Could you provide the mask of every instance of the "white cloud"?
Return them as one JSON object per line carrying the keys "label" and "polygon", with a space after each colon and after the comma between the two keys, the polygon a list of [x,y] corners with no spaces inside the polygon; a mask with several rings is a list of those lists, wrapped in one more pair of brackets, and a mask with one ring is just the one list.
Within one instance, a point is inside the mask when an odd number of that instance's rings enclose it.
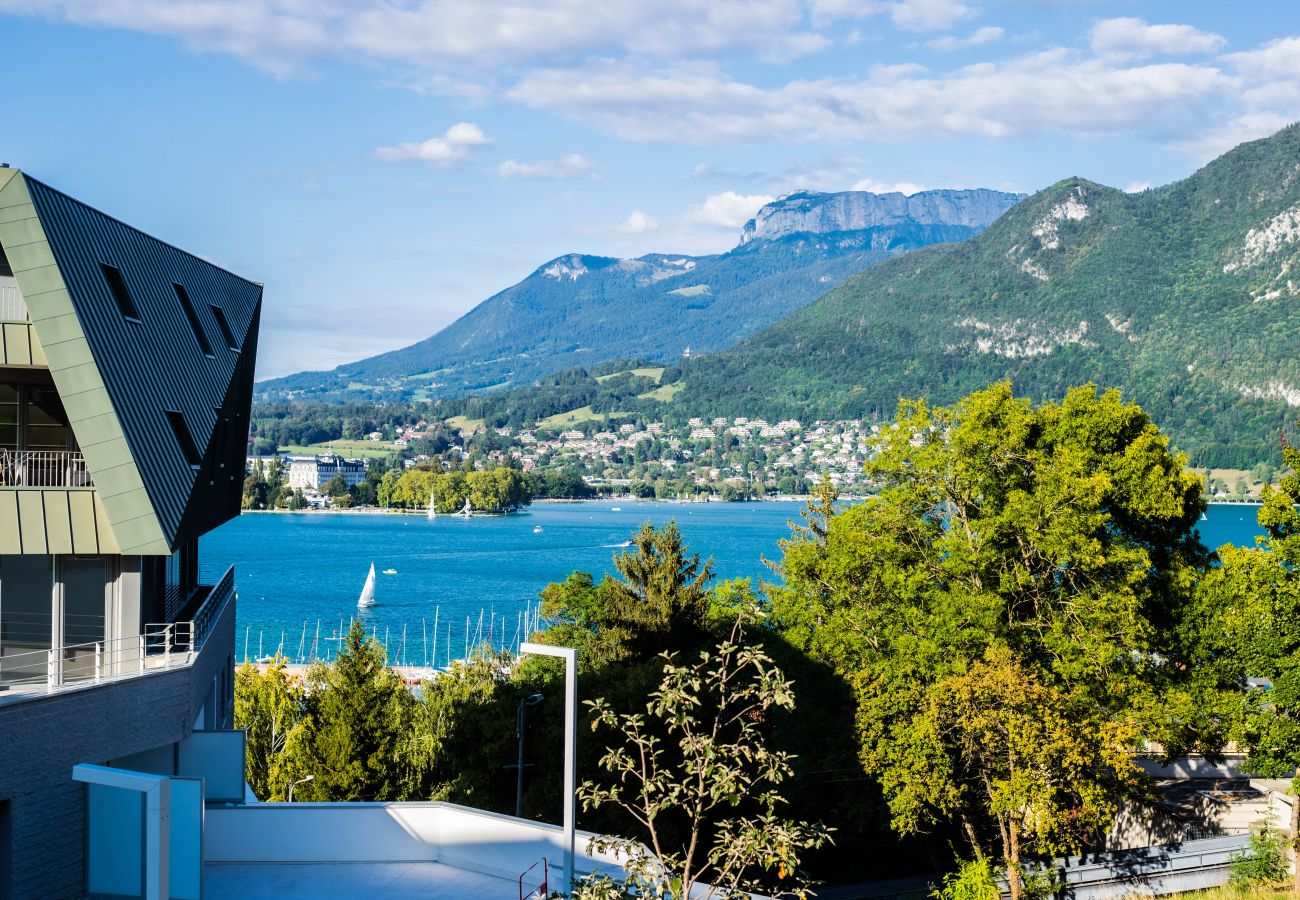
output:
{"label": "white cloud", "polygon": [[77,0],[0,0],[0,11],[95,27],[114,27],[177,37],[195,50],[228,53],[278,75],[300,74],[313,59],[362,57],[406,63],[428,71],[453,65],[481,71],[496,64],[523,65],[558,56],[652,54],[671,57],[742,50],[766,59],[783,60],[825,49],[830,39],[804,25],[806,0],[712,0],[707,5],[691,0],[634,0],[593,6],[588,0],[402,0]]}
{"label": "white cloud", "polygon": [[960,0],[897,0],[889,6],[891,22],[899,29],[910,31],[924,32],[948,30],[977,15],[975,9]]}
{"label": "white cloud", "polygon": [[999,26],[983,26],[966,37],[944,36],[927,42],[925,46],[944,52],[948,52],[971,47],[986,45],[1001,40],[1005,34],[1005,29]]}
{"label": "white cloud", "polygon": [[1199,162],[1206,162],[1221,155],[1242,143],[1267,137],[1300,118],[1300,114],[1284,115],[1269,111],[1261,111],[1234,117],[1228,120],[1189,134],[1173,141],[1172,145]]}
{"label": "white cloud", "polygon": [[628,234],[641,234],[659,229],[658,221],[637,209],[630,214],[625,222],[617,226],[613,230]]}
{"label": "white cloud", "polygon": [[1153,187],[1149,181],[1136,181],[1128,184],[1123,188],[1125,193],[1140,193]]}
{"label": "white cloud", "polygon": [[463,122],[451,126],[442,137],[436,137],[420,142],[411,142],[377,148],[374,154],[380,159],[391,162],[404,161],[420,161],[436,166],[445,167],[466,161],[470,156],[474,148],[493,143],[479,127],[472,123]]}
{"label": "white cloud", "polygon": [[497,176],[508,179],[533,180],[567,180],[595,174],[597,167],[594,161],[579,154],[569,154],[559,159],[530,162],[520,162],[508,159],[497,167]]}
{"label": "white cloud", "polygon": [[853,183],[848,190],[857,191],[867,191],[878,194],[898,192],[909,196],[924,190],[924,186],[909,182],[884,182],[869,178],[865,178]]}
{"label": "white cloud", "polygon": [[858,79],[795,80],[771,89],[735,80],[714,66],[699,64],[647,69],[624,62],[576,69],[548,69],[527,74],[507,93],[510,98],[531,107],[551,110],[634,141],[724,143],[777,138],[791,140],[890,140],[961,135],[1002,136],[1056,132],[1174,134],[1204,121],[1207,102],[1228,99],[1241,81],[1213,65],[1173,63],[1125,66],[1060,49],[934,74],[918,66],[877,67]]}
{"label": "white cloud", "polygon": [[1200,30],[1189,25],[1175,24],[1152,25],[1140,19],[1128,17],[1097,21],[1089,32],[1092,49],[1099,54],[1114,59],[1141,59],[1159,55],[1207,54],[1220,50],[1226,43],[1226,39],[1217,34]]}
{"label": "white cloud", "polygon": [[731,190],[708,196],[703,203],[693,209],[688,216],[691,221],[732,230],[742,227],[763,206],[772,202],[776,198],[768,195],[740,195]]}

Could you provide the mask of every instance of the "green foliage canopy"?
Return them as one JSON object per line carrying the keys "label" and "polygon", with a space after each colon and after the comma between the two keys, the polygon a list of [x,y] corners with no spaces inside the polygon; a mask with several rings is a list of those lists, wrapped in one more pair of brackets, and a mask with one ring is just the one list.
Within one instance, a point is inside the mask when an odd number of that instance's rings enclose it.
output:
{"label": "green foliage canopy", "polygon": [[896,829],[914,833],[935,822],[959,822],[978,857],[997,849],[1019,893],[1022,855],[1076,849],[1110,823],[1117,800],[1141,782],[1132,754],[1140,738],[1161,740],[1171,750],[1194,740],[1196,704],[1183,673],[1182,620],[1207,557],[1191,530],[1203,507],[1200,481],[1141,409],[1090,386],[1071,390],[1062,402],[1035,407],[1002,383],[972,394],[950,409],[905,401],[895,422],[881,429],[871,473],[883,486],[877,498],[839,511],[828,487],[809,509],[808,523],[783,544],[782,585],[770,589],[775,620],[791,642],[834,667],[855,686],[861,763],[883,786]]}

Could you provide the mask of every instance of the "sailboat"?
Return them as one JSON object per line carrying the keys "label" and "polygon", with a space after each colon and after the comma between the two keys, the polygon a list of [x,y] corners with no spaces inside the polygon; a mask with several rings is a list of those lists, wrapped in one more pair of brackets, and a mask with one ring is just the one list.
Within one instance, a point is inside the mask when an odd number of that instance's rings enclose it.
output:
{"label": "sailboat", "polygon": [[368,607],[374,605],[375,601],[375,569],[372,563],[357,604],[358,608]]}
{"label": "sailboat", "polygon": [[435,501],[433,496],[431,493],[427,513],[427,517],[430,521],[436,519],[436,514]]}

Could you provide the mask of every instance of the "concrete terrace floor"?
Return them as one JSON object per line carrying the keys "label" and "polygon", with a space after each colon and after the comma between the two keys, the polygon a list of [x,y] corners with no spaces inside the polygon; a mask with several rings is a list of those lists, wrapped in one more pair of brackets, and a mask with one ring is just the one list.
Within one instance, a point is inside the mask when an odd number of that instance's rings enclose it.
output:
{"label": "concrete terrace floor", "polygon": [[323,900],[460,900],[488,900],[492,898],[517,898],[518,883],[433,862],[388,862],[384,863],[300,863],[207,863],[204,867],[204,896],[210,900],[279,900],[283,898],[319,898]]}

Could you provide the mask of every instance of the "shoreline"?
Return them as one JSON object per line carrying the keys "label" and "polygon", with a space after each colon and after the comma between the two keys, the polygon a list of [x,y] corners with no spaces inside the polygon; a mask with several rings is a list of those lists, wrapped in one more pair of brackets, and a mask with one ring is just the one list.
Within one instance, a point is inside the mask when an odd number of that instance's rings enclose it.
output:
{"label": "shoreline", "polygon": [[[717,506],[765,503],[807,503],[814,495],[781,495],[772,497],[733,501],[660,500],[625,496],[612,496],[604,498],[545,498],[534,501],[530,506],[546,504],[631,503],[656,503],[670,505],[713,505]],[[241,511],[241,515],[256,514],[294,514],[317,515],[321,514],[426,516],[428,511],[365,506],[364,507],[284,509],[250,509]],[[1262,505],[1262,500],[1207,500],[1207,506],[1229,506],[1258,507]],[[510,512],[473,512],[468,518],[495,518],[528,514],[528,507]],[[857,501],[868,499],[870,495],[843,495],[840,500]],[[467,518],[454,514],[442,514],[438,518]]]}

